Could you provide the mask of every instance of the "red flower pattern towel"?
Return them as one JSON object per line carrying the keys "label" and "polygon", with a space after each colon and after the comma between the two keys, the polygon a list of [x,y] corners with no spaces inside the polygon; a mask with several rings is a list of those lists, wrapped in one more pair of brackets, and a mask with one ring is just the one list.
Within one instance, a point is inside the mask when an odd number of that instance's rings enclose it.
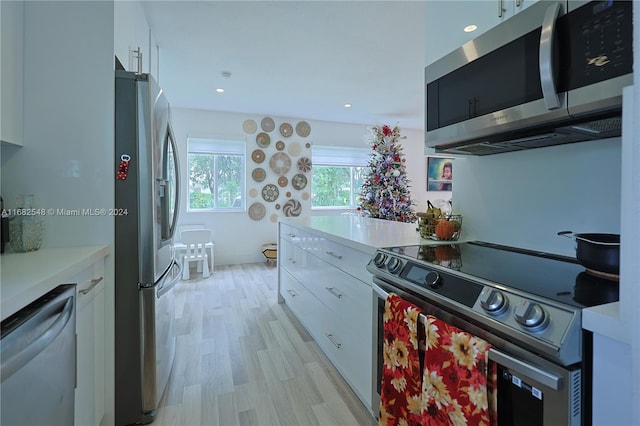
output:
{"label": "red flower pattern towel", "polygon": [[433,316],[428,315],[426,329],[426,345],[423,376],[422,391],[424,410],[422,425],[428,426],[435,425],[492,425],[497,424],[495,412],[496,369],[495,364],[491,363],[489,390],[487,384],[489,343],[465,332]]}
{"label": "red flower pattern towel", "polygon": [[421,385],[422,373],[419,359],[418,344],[418,318],[421,312],[416,306],[404,300],[395,294],[390,293],[385,302],[384,320],[383,364],[382,369],[379,425],[420,425],[423,410]]}

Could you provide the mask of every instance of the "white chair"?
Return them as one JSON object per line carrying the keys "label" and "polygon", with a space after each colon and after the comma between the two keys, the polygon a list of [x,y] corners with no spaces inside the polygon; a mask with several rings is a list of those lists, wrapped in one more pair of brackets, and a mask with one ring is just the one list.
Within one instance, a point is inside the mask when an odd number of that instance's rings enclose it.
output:
{"label": "white chair", "polygon": [[182,260],[183,264],[183,272],[182,279],[187,281],[190,277],[190,262],[197,262],[197,271],[202,273],[203,278],[210,277],[209,266],[206,244],[211,240],[210,230],[204,229],[195,229],[193,230],[186,230],[181,232],[181,238],[182,242],[185,246],[184,253]]}
{"label": "white chair", "polygon": [[[205,224],[187,224],[185,225],[178,225],[177,232],[174,243],[172,247],[174,255],[177,260],[181,260],[183,254],[186,250],[186,246],[182,241],[182,232],[189,231],[189,230],[206,229]],[[214,271],[214,251],[215,245],[211,239],[204,245],[208,255],[209,265],[209,271],[212,272]]]}

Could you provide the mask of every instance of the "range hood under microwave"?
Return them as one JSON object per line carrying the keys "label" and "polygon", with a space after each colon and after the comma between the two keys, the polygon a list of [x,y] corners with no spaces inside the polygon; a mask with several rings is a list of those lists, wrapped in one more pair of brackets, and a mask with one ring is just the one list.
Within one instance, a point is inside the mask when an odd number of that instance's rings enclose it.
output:
{"label": "range hood under microwave", "polygon": [[621,136],[622,88],[633,84],[632,17],[632,1],[547,1],[538,2],[425,68],[426,93],[425,144],[438,152],[456,154],[488,155],[541,147]]}

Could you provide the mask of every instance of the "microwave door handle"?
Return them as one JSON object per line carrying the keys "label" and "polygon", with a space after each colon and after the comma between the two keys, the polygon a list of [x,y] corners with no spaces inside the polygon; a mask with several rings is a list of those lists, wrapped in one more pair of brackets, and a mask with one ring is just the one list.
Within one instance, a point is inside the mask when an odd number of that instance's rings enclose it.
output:
{"label": "microwave door handle", "polygon": [[548,7],[543,20],[542,29],[540,38],[539,61],[541,85],[543,96],[547,109],[552,110],[560,107],[560,100],[557,92],[553,74],[553,42],[555,34],[556,24],[560,11],[560,3],[554,3]]}

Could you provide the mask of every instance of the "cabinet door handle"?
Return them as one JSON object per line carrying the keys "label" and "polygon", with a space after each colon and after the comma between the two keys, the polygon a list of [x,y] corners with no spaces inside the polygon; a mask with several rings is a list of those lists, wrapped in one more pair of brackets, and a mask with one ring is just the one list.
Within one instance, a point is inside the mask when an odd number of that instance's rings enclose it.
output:
{"label": "cabinet door handle", "polygon": [[335,254],[333,251],[325,251],[326,254],[331,256],[337,259],[342,259],[342,256],[340,255]]}
{"label": "cabinet door handle", "polygon": [[324,288],[337,298],[340,299],[343,295],[333,287],[326,287]]}
{"label": "cabinet door handle", "polygon": [[79,293],[83,295],[87,294],[88,293],[103,280],[103,277],[98,277],[100,278],[91,279],[89,287],[79,290]]}
{"label": "cabinet door handle", "polygon": [[288,291],[291,296],[292,297],[296,297],[297,295],[297,293],[291,289],[286,290]]}
{"label": "cabinet door handle", "polygon": [[516,7],[520,7],[522,3],[522,0],[515,0],[515,5]]}
{"label": "cabinet door handle", "polygon": [[498,17],[501,18],[502,18],[505,10],[503,7],[503,0],[498,0]]}
{"label": "cabinet door handle", "polygon": [[338,343],[335,339],[333,335],[329,333],[326,333],[325,335],[338,349],[341,348],[341,343]]}
{"label": "cabinet door handle", "polygon": [[290,263],[295,264],[296,262],[293,258],[289,258]]}

